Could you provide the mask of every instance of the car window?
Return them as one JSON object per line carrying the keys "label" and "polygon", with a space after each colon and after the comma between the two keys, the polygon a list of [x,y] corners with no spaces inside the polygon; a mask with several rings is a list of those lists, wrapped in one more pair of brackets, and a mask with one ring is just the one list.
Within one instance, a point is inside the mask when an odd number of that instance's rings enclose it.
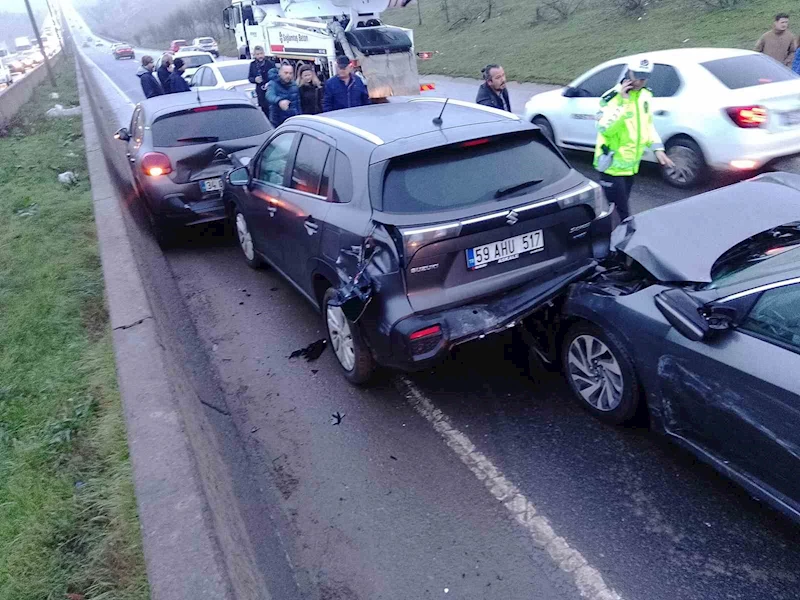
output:
{"label": "car window", "polygon": [[222,77],[226,82],[247,80],[249,76],[249,63],[240,64],[220,67],[219,70]]}
{"label": "car window", "polygon": [[700,64],[729,89],[738,89],[795,79],[799,76],[775,60],[762,54],[748,54],[709,61]]}
{"label": "car window", "polygon": [[353,178],[351,164],[347,156],[337,149],[336,153],[333,188],[333,202],[338,203],[347,203],[352,200],[353,192]]}
{"label": "car window", "polygon": [[602,70],[577,85],[580,97],[600,97],[605,93],[617,85],[621,81],[624,65],[613,65]]}
{"label": "car window", "polygon": [[158,147],[172,147],[231,140],[265,134],[270,127],[262,111],[250,105],[233,105],[229,106],[204,106],[161,117],[152,124],[153,146]]}
{"label": "car window", "polygon": [[760,233],[737,244],[721,255],[712,266],[711,271],[712,282],[705,287],[711,289],[720,288],[724,286],[740,285],[752,280],[771,276],[792,268],[800,258],[800,222],[788,224]]}
{"label": "car window", "polygon": [[309,135],[303,135],[299,145],[292,173],[290,187],[303,192],[320,195],[320,183],[330,147],[329,145]]}
{"label": "car window", "polygon": [[392,160],[386,174],[383,192],[383,211],[400,213],[422,213],[453,209],[484,203],[495,203],[498,192],[524,185],[523,192],[531,191],[559,180],[569,173],[569,166],[543,139],[537,130],[523,133],[469,141],[400,157]]}
{"label": "car window", "polygon": [[190,86],[200,86],[204,85],[203,82],[204,73],[206,69],[205,68],[201,68],[192,75],[190,82]]}
{"label": "car window", "polygon": [[179,55],[178,58],[181,58],[186,66],[186,68],[195,68],[200,66],[206,64],[213,62],[213,58],[208,55],[188,55],[190,56]]}
{"label": "car window", "polygon": [[141,113],[141,107],[136,107],[132,115],[129,130],[130,133],[133,134],[136,128],[136,125],[138,121],[139,117]]}
{"label": "car window", "polygon": [[800,283],[776,288],[765,291],[759,299],[744,322],[740,325],[740,329],[752,332],[783,345],[787,345],[793,349],[800,351]]}
{"label": "car window", "polygon": [[215,74],[212,69],[206,67],[203,82],[203,86],[214,87],[217,85],[217,78]]}
{"label": "car window", "polygon": [[134,149],[138,149],[142,145],[145,129],[145,120],[142,109],[140,107],[139,111],[134,128],[132,129],[132,133],[134,144]]}
{"label": "car window", "polygon": [[675,95],[679,89],[681,84],[680,78],[676,69],[670,65],[656,64],[647,85],[655,97],[670,97]]}
{"label": "car window", "polygon": [[276,185],[283,185],[287,164],[290,156],[290,152],[297,135],[296,133],[289,132],[280,135],[272,140],[260,155],[254,178],[259,181]]}
{"label": "car window", "polygon": [[335,160],[335,151],[332,148],[328,153],[327,157],[320,181],[319,191],[319,195],[327,199],[329,195],[331,177]]}

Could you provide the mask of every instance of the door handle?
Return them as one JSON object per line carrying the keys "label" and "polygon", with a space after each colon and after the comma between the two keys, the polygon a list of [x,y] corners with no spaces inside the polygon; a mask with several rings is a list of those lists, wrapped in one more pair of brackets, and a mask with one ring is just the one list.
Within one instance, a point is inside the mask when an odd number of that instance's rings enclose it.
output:
{"label": "door handle", "polygon": [[665,110],[659,110],[654,113],[655,116],[667,116],[670,114],[669,111]]}
{"label": "door handle", "polygon": [[270,215],[270,217],[274,217],[277,211],[277,207],[270,206],[269,208],[268,206],[268,211]]}
{"label": "door handle", "polygon": [[319,230],[319,225],[314,221],[312,217],[309,216],[304,222],[304,226],[309,236],[313,236]]}

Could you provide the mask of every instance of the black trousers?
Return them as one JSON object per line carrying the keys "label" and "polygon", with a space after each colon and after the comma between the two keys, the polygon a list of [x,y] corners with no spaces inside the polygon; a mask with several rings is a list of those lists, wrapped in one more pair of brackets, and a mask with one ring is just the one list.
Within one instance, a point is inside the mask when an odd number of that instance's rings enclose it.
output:
{"label": "black trousers", "polygon": [[629,197],[633,186],[634,176],[614,176],[605,174],[602,174],[600,183],[604,190],[608,200],[616,205],[617,212],[622,220],[630,216]]}

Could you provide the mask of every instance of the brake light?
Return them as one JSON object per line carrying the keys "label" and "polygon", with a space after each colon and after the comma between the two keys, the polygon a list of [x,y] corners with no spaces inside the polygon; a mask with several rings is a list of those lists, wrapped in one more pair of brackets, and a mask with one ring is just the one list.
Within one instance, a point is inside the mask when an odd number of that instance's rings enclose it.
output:
{"label": "brake light", "polygon": [[192,108],[192,112],[197,112],[195,113],[213,111],[218,109],[218,106],[200,106],[202,107],[197,107],[193,109]]}
{"label": "brake light", "polygon": [[439,324],[420,330],[411,334],[408,338],[413,341],[432,336],[441,334],[441,328]]}
{"label": "brake light", "polygon": [[482,145],[489,143],[489,138],[478,138],[480,139],[471,140],[461,143],[461,147],[465,148],[477,146]]}
{"label": "brake light", "polygon": [[735,107],[727,108],[726,111],[731,120],[740,128],[759,128],[766,124],[768,115],[767,110],[764,106],[757,106]]}
{"label": "brake light", "polygon": [[168,174],[172,172],[171,164],[169,159],[165,154],[157,152],[149,152],[142,157],[141,164],[142,171],[147,175],[154,177]]}

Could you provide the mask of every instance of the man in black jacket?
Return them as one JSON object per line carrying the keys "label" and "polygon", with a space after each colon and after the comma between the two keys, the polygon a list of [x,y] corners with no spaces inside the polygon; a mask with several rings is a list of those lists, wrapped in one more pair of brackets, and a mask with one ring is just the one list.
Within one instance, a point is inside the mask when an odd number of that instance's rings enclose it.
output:
{"label": "man in black jacket", "polygon": [[504,70],[500,65],[492,64],[485,67],[482,71],[482,75],[484,82],[479,88],[476,100],[476,103],[512,113],[508,92],[506,88],[506,78]]}
{"label": "man in black jacket", "polygon": [[166,94],[170,93],[169,84],[169,80],[171,73],[169,68],[173,61],[173,57],[171,53],[165,53],[162,57],[160,66],[157,71],[157,76],[164,92]]}
{"label": "man in black jacket", "polygon": [[256,92],[258,104],[268,117],[269,115],[269,108],[266,99],[266,90],[264,89],[269,82],[269,72],[276,66],[274,62],[266,58],[263,46],[255,46],[253,50],[254,59],[250,64],[248,81],[256,85]]}
{"label": "man in black jacket", "polygon": [[184,72],[186,68],[184,61],[180,58],[176,58],[174,61],[174,69],[168,81],[170,93],[178,93],[191,91],[191,88],[184,78]]}
{"label": "man in black jacket", "polygon": [[141,61],[142,65],[136,74],[140,79],[142,90],[147,99],[157,96],[163,95],[164,91],[159,81],[153,74],[154,68],[154,60],[151,56],[147,55],[142,57]]}

